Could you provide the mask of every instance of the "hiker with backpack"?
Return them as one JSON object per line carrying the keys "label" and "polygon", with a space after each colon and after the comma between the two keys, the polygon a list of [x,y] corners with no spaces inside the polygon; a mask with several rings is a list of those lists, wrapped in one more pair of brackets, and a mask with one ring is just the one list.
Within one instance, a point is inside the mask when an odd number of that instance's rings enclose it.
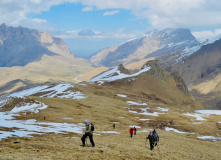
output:
{"label": "hiker with backpack", "polygon": [[153,133],[153,135],[155,138],[156,139],[155,146],[157,146],[157,142],[159,142],[159,137],[157,133],[156,134],[156,130],[154,130]]}
{"label": "hiker with backpack", "polygon": [[137,130],[135,126],[133,130],[134,131],[134,135],[136,135],[136,132]]}
{"label": "hiker with backpack", "polygon": [[90,121],[86,119],[85,121],[84,119],[85,126],[86,124],[86,129],[85,129],[83,137],[81,139],[82,141],[82,145],[81,146],[85,147],[85,139],[89,136],[90,141],[92,145],[93,148],[95,145],[93,140],[93,136],[94,126],[93,124],[89,122]]}
{"label": "hiker with backpack", "polygon": [[133,128],[132,127],[129,131],[130,133],[131,139],[133,135]]}
{"label": "hiker with backpack", "polygon": [[149,139],[150,146],[150,150],[153,150],[154,148],[154,144],[156,140],[156,138],[154,136],[152,130],[146,139]]}

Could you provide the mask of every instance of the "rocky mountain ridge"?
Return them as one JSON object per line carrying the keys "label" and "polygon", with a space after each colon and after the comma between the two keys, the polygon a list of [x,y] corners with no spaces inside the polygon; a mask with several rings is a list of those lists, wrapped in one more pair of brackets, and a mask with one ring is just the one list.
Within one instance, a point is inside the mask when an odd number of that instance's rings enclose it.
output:
{"label": "rocky mountain ridge", "polygon": [[68,47],[62,40],[58,38],[52,37],[52,35],[46,32],[43,33],[37,30],[20,27],[9,27],[4,24],[0,25],[0,67],[24,66],[34,61],[39,61],[43,55],[45,55],[52,56],[58,54],[62,54],[55,51],[57,49],[51,50],[48,48],[57,45],[62,46],[62,52],[66,54],[70,54]]}
{"label": "rocky mountain ridge", "polygon": [[29,84],[38,83],[43,83],[49,81],[61,81],[70,82],[74,81],[75,77],[82,73],[90,70],[94,68],[93,64],[84,59],[77,57],[70,53],[68,46],[59,38],[54,37],[49,33],[31,29],[20,27],[10,27],[3,24],[0,27],[0,63],[1,71],[0,88],[1,92],[8,92],[12,91],[17,88],[25,86]]}
{"label": "rocky mountain ridge", "polygon": [[155,57],[159,57],[170,53],[181,51],[187,48],[191,48],[194,46],[198,45],[199,43],[191,33],[189,29],[183,29],[179,28],[181,29],[167,29],[160,31],[155,31],[151,32],[144,36],[143,37],[131,40],[117,46],[102,50],[98,52],[93,56],[92,56],[90,60],[91,62],[100,64],[109,67],[117,65],[121,63],[126,64],[138,61],[145,58]]}

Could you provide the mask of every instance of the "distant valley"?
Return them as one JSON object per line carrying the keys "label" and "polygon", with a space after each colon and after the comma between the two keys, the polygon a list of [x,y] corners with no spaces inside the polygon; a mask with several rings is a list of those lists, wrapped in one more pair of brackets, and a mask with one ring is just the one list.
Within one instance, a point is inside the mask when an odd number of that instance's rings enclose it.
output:
{"label": "distant valley", "polygon": [[84,59],[77,57],[70,53],[68,46],[60,39],[54,37],[50,34],[46,32],[42,33],[42,32],[21,27],[10,27],[3,24],[0,27],[0,71],[1,75],[0,84],[0,92],[9,92],[15,89],[21,87],[29,85],[27,84],[41,83],[49,81],[59,81],[72,82],[75,77],[80,74],[90,70],[94,68],[93,64]]}

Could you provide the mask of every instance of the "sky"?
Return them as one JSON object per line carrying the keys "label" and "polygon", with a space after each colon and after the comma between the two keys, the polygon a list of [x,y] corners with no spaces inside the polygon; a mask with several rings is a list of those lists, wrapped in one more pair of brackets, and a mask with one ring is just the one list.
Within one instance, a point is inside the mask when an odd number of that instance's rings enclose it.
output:
{"label": "sky", "polygon": [[187,28],[191,29],[193,35],[200,41],[213,38],[221,34],[221,0],[21,0],[0,0],[0,24],[5,23],[6,25],[15,27],[20,26],[51,33],[53,36],[61,38],[67,43],[72,53],[78,56],[86,58],[98,51],[102,49],[122,43],[130,39],[141,37],[146,33],[156,29],[161,30],[167,28]]}

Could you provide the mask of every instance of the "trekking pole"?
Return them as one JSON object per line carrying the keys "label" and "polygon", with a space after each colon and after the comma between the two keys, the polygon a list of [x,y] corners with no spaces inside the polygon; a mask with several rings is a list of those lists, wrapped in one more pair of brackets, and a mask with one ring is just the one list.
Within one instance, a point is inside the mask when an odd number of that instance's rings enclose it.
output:
{"label": "trekking pole", "polygon": [[158,141],[157,146],[159,153],[160,151],[158,145],[159,145],[159,141]]}
{"label": "trekking pole", "polygon": [[146,147],[147,140],[146,138],[145,149]]}

